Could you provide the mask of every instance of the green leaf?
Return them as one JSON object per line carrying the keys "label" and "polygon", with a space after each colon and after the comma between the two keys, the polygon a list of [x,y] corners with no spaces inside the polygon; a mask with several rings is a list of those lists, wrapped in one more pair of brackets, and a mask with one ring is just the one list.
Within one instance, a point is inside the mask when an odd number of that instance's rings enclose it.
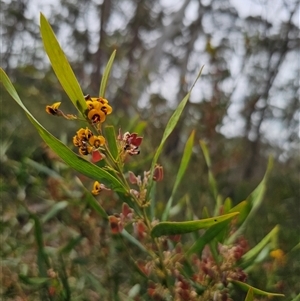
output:
{"label": "green leaf", "polygon": [[19,278],[23,283],[31,285],[35,285],[39,286],[44,284],[50,281],[51,280],[47,277],[30,277],[20,274],[19,273]]}
{"label": "green leaf", "polygon": [[238,221],[237,219],[238,224],[242,223],[245,219],[249,213],[251,209],[251,207],[247,201],[246,200],[239,203],[235,206],[231,208],[229,212],[239,212]]}
{"label": "green leaf", "polygon": [[228,242],[231,243],[239,236],[242,234],[252,217],[254,217],[256,212],[261,204],[266,190],[267,181],[273,165],[273,159],[274,158],[270,157],[268,163],[267,169],[265,174],[262,180],[253,192],[247,197],[246,201],[249,206],[248,208],[246,207],[245,215],[245,219],[240,221],[243,223],[241,225],[235,233],[229,238]]}
{"label": "green leaf", "polygon": [[253,192],[247,197],[247,201],[249,201],[252,206],[252,211],[255,210],[261,205],[266,189],[267,180],[268,180],[271,170],[273,166],[273,157],[270,157],[268,163],[267,169],[263,179]]}
{"label": "green leaf", "polygon": [[169,214],[173,201],[174,196],[186,170],[192,154],[192,150],[193,148],[195,131],[193,130],[191,134],[186,143],[183,154],[179,169],[176,178],[171,195],[168,201],[165,209],[162,216],[162,221],[166,221],[168,218]]}
{"label": "green leaf", "polygon": [[102,78],[100,86],[99,95],[99,96],[105,98],[105,94],[107,85],[111,70],[116,53],[116,50],[114,50],[110,57],[110,58],[105,68]]}
{"label": "green leaf", "polygon": [[227,197],[224,202],[224,212],[225,214],[230,212],[230,211],[232,207],[232,202],[231,198]]}
{"label": "green leaf", "polygon": [[42,138],[53,151],[68,165],[72,168],[84,175],[93,179],[99,181],[108,186],[115,191],[125,194],[126,190],[120,182],[119,180],[103,169],[87,161],[81,157],[77,155],[59,140],[46,130],[31,114],[24,105],[18,95],[10,80],[6,74],[3,69],[0,68],[1,81],[6,89],[13,98],[20,106],[25,112],[27,116],[32,123],[36,128],[38,132]]}
{"label": "green leaf", "polygon": [[254,299],[253,289],[251,288],[249,288],[247,295],[245,299],[245,301],[253,301]]}
{"label": "green leaf", "polygon": [[157,149],[153,158],[151,166],[151,172],[150,181],[148,185],[149,188],[147,194],[148,197],[151,190],[153,181],[153,176],[154,168],[161,153],[164,145],[167,139],[170,135],[174,129],[177,124],[182,113],[187,103],[193,88],[195,84],[200,77],[204,66],[200,69],[200,70],[195,81],[192,86],[190,90],[184,98],[182,99],[177,108],[172,115],[169,120],[167,124],[161,141],[160,144]]}
{"label": "green leaf", "polygon": [[292,301],[300,301],[300,295],[299,293],[296,297],[291,300]]}
{"label": "green leaf", "polygon": [[161,222],[155,225],[152,230],[150,234],[154,237],[158,237],[164,235],[173,235],[189,233],[197,230],[202,229],[208,228],[219,223],[232,218],[237,215],[239,214],[237,213],[233,213],[229,214],[200,220],[180,222]]}
{"label": "green leaf", "polygon": [[148,253],[144,246],[134,237],[124,229],[123,229],[121,233],[121,234],[126,240],[130,242],[136,246],[142,251]]}
{"label": "green leaf", "polygon": [[128,131],[133,132],[135,132],[139,134],[139,135],[143,135],[142,134],[147,126],[147,122],[145,121],[138,120],[140,119],[140,117],[139,115],[137,121],[133,124],[132,129],[133,127],[132,131],[130,130]]}
{"label": "green leaf", "polygon": [[113,126],[105,126],[104,130],[105,134],[105,138],[108,145],[109,151],[114,159],[116,160],[118,156],[118,149],[116,137],[115,130]]}
{"label": "green leaf", "polygon": [[[169,215],[171,217],[176,216],[178,214],[182,213],[185,207],[186,203],[187,195],[183,195],[179,200],[176,205],[175,205],[170,208]],[[152,198],[151,199],[152,201]]]}
{"label": "green leaf", "polygon": [[209,213],[207,206],[204,206],[202,210],[202,217],[209,218],[211,215]]}
{"label": "green leaf", "polygon": [[68,202],[66,201],[60,201],[62,202],[55,203],[49,211],[41,218],[41,222],[44,223],[46,222],[58,214],[58,212],[64,209],[68,206]]}
{"label": "green leaf", "polygon": [[200,146],[202,150],[206,164],[207,164],[208,168],[211,168],[211,161],[208,149],[206,143],[202,140],[200,140]]}
{"label": "green leaf", "polygon": [[83,238],[83,236],[79,235],[75,237],[70,240],[66,245],[61,248],[60,247],[59,253],[63,254],[67,254],[71,252],[75,247],[76,246],[80,243]]}
{"label": "green leaf", "polygon": [[216,202],[215,213],[216,214],[218,213],[221,205],[221,200],[218,196],[217,182],[216,181],[211,170],[211,161],[209,153],[207,146],[204,141],[200,140],[200,144],[208,169],[208,180],[211,193]]}
{"label": "green leaf", "polygon": [[66,301],[70,301],[71,299],[71,291],[70,286],[68,280],[68,274],[65,262],[62,254],[60,252],[59,259],[60,264],[59,271],[59,277],[61,281],[63,287],[64,293],[64,300]]}
{"label": "green leaf", "polygon": [[29,158],[25,158],[24,161],[27,164],[31,166],[36,169],[36,170],[45,174],[55,179],[61,180],[63,179],[59,173],[58,173],[54,170],[33,160]]}
{"label": "green leaf", "polygon": [[284,297],[284,295],[283,294],[267,292],[253,287],[243,282],[242,282],[235,280],[231,280],[229,281],[243,290],[245,291],[249,291],[249,289],[251,289],[253,290],[253,294],[260,295],[268,296],[269,297],[276,296],[280,297]]}
{"label": "green leaf", "polygon": [[34,221],[34,232],[35,238],[37,245],[37,263],[39,270],[39,275],[42,277],[47,277],[47,271],[50,267],[50,262],[48,256],[45,251],[44,244],[43,232],[41,223],[38,217],[34,214],[29,211],[28,212],[30,216]]}
{"label": "green leaf", "polygon": [[243,255],[241,259],[241,262],[240,266],[244,269],[248,267],[252,264],[253,264],[255,260],[259,255],[264,248],[273,240],[277,237],[279,229],[279,226],[277,225],[253,248]]}
{"label": "green leaf", "polygon": [[42,13],[40,16],[40,29],[43,42],[45,50],[48,56],[51,63],[53,69],[56,75],[64,90],[74,105],[82,115],[86,115],[84,113],[87,108],[86,102],[80,86],[68,61],[56,38],[56,37],[49,23]]}
{"label": "green leaf", "polygon": [[209,243],[223,231],[229,224],[231,219],[229,219],[214,225],[207,230],[206,231],[202,236],[195,241],[195,242],[186,253],[187,256],[189,256],[195,253],[196,253],[200,256],[205,246]]}

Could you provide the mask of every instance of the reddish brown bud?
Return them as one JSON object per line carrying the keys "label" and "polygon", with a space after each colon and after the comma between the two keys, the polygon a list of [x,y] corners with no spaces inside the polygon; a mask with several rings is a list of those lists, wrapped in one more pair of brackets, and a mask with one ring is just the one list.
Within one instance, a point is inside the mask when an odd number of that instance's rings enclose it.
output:
{"label": "reddish brown bud", "polygon": [[162,181],[163,179],[163,168],[162,166],[157,164],[154,168],[153,176],[153,180],[159,182],[157,181]]}

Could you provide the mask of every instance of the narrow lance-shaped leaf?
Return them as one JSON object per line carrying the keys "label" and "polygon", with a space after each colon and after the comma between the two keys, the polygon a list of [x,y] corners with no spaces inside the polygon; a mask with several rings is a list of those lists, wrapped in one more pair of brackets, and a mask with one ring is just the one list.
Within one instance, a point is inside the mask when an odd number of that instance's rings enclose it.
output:
{"label": "narrow lance-shaped leaf", "polygon": [[39,276],[44,277],[48,276],[47,275],[47,271],[50,267],[50,262],[47,253],[45,252],[44,243],[43,232],[41,223],[38,217],[34,214],[28,211],[28,212],[30,216],[34,221],[35,238],[37,245],[37,250],[38,248],[37,255],[37,263],[39,270]]}
{"label": "narrow lance-shaped leaf", "polygon": [[246,200],[239,203],[235,206],[229,210],[229,213],[235,212],[239,212],[241,214],[238,217],[237,223],[239,224],[243,221],[244,221],[248,214],[251,209],[251,207],[247,201]]}
{"label": "narrow lance-shaped leaf", "polygon": [[104,130],[105,134],[106,141],[109,149],[109,151],[114,159],[117,159],[118,153],[118,149],[116,137],[115,130],[113,126],[105,126]]}
{"label": "narrow lance-shaped leaf", "polygon": [[253,289],[251,287],[248,291],[247,295],[245,299],[245,301],[253,301],[254,299]]}
{"label": "narrow lance-shaped leaf", "polygon": [[279,229],[279,226],[277,225],[254,247],[242,256],[241,261],[242,259],[241,266],[244,268],[246,268],[253,263],[263,249],[268,244],[273,240],[274,240],[274,237],[277,237]]}
{"label": "narrow lance-shaped leaf", "polygon": [[229,213],[232,207],[232,202],[231,198],[227,197],[224,202],[224,213]]}
{"label": "narrow lance-shaped leaf", "polygon": [[110,58],[105,68],[102,78],[100,86],[99,95],[99,96],[105,98],[105,94],[107,85],[111,70],[116,53],[116,50],[114,50],[110,57]]}
{"label": "narrow lance-shaped leaf", "polygon": [[4,71],[0,67],[1,80],[4,86],[9,93],[25,112],[27,116],[32,123],[36,128],[42,138],[57,155],[71,167],[82,174],[87,176],[93,179],[101,182],[108,186],[117,192],[125,193],[127,191],[125,189],[118,179],[114,177],[109,173],[103,169],[87,161],[81,157],[77,155],[66,146],[59,140],[51,134],[34,118],[24,105],[18,95],[10,80]]}
{"label": "narrow lance-shaped leaf", "polygon": [[172,192],[162,216],[162,221],[164,221],[168,219],[169,214],[173,201],[174,196],[181,181],[186,170],[192,154],[192,147],[193,149],[195,131],[192,131],[192,132],[186,143],[182,158],[180,165],[173,188]]}
{"label": "narrow lance-shaped leaf", "polygon": [[207,146],[204,141],[200,140],[200,144],[208,169],[208,174],[209,186],[212,194],[214,198],[217,203],[217,205],[215,208],[215,215],[218,211],[219,213],[220,202],[218,199],[218,195],[217,184],[215,179],[211,170],[211,161],[209,153]]}
{"label": "narrow lance-shaped leaf", "polygon": [[64,90],[79,112],[83,115],[87,107],[82,90],[66,57],[58,42],[56,37],[49,23],[42,13],[40,16],[40,29],[43,42],[45,50],[48,56],[51,63],[53,69],[56,75]]}
{"label": "narrow lance-shaped leaf", "polygon": [[230,236],[228,242],[231,243],[245,230],[246,226],[254,215],[261,204],[263,200],[264,194],[265,194],[267,181],[273,165],[273,159],[274,158],[270,157],[268,163],[267,169],[263,179],[262,180],[252,193],[248,196],[246,200],[248,205],[251,208],[245,216],[245,219],[243,220],[241,225],[238,229],[234,234]]}
{"label": "narrow lance-shaped leaf", "polygon": [[35,286],[40,286],[44,284],[46,284],[50,282],[50,278],[48,277],[30,277],[20,274],[19,273],[19,278],[23,283]]}
{"label": "narrow lance-shaped leaf", "polygon": [[231,280],[230,282],[242,289],[242,290],[247,291],[250,289],[254,290],[253,291],[253,294],[260,295],[268,296],[269,297],[276,296],[280,297],[284,297],[284,295],[283,294],[267,292],[256,288],[249,285],[243,282],[242,282],[235,280]]}
{"label": "narrow lance-shaped leaf", "polygon": [[237,213],[230,213],[232,214],[228,214],[211,218],[210,218],[199,220],[180,222],[161,222],[155,225],[152,230],[150,234],[154,237],[158,237],[164,235],[173,235],[189,233],[195,231],[202,229],[208,228],[219,223],[232,218],[237,215],[239,214]]}
{"label": "narrow lance-shaped leaf", "polygon": [[150,181],[148,186],[149,188],[147,192],[147,197],[148,197],[151,190],[152,185],[153,181],[152,177],[153,177],[154,168],[161,153],[164,145],[167,139],[170,135],[174,129],[177,124],[182,113],[187,103],[190,96],[192,90],[197,81],[200,77],[204,66],[203,65],[197,76],[197,77],[190,90],[187,94],[182,100],[179,104],[177,108],[172,115],[169,120],[167,124],[161,141],[160,144],[157,149],[152,161],[151,168],[151,172]]}
{"label": "narrow lance-shaped leaf", "polygon": [[60,201],[62,202],[55,203],[47,213],[41,218],[41,222],[44,223],[45,223],[49,220],[57,215],[60,211],[64,209],[68,206],[68,202],[66,201]]}
{"label": "narrow lance-shaped leaf", "polygon": [[142,244],[134,237],[124,229],[123,229],[121,233],[122,236],[128,241],[136,246],[142,251],[147,253],[148,252]]}
{"label": "narrow lance-shaped leaf", "polygon": [[[70,301],[71,299],[71,290],[68,279],[68,274],[66,266],[64,259],[64,257],[61,252],[59,255],[60,266],[59,271],[60,278],[63,288],[64,294],[64,298],[66,301]],[[69,243],[69,247],[72,247],[72,242],[70,245]]]}
{"label": "narrow lance-shaped leaf", "polygon": [[194,244],[190,247],[186,253],[187,256],[189,256],[195,253],[196,253],[200,256],[205,246],[211,242],[215,237],[229,225],[230,221],[230,219],[229,219],[214,225],[208,229],[206,231],[201,237],[196,240]]}

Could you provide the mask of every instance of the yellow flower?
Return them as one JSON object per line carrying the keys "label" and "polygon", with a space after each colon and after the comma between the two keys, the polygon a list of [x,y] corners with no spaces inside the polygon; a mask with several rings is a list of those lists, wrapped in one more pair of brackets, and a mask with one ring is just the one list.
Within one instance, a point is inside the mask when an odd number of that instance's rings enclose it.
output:
{"label": "yellow flower", "polygon": [[96,101],[92,101],[88,100],[87,102],[86,100],[87,107],[88,105],[88,110],[96,109],[98,109],[96,110],[101,109],[102,105],[102,104]]}
{"label": "yellow flower", "polygon": [[61,111],[58,109],[61,103],[62,102],[57,102],[51,105],[52,106],[47,105],[46,108],[46,112],[51,115],[55,115],[57,116],[61,115]]}
{"label": "yellow flower", "polygon": [[89,139],[89,143],[95,147],[95,148],[99,148],[99,147],[104,145],[105,143],[105,138],[103,136],[99,135],[100,136],[93,136]]}
{"label": "yellow flower", "polygon": [[101,184],[97,181],[95,181],[93,187],[92,194],[94,195],[98,195],[102,189]]}
{"label": "yellow flower", "polygon": [[94,123],[100,123],[98,122],[103,123],[105,121],[106,117],[105,113],[103,111],[95,109],[93,109],[88,112],[88,119],[92,121]]}
{"label": "yellow flower", "polygon": [[76,134],[73,138],[73,143],[75,146],[79,148],[79,153],[82,155],[87,155],[92,153],[101,146],[105,145],[105,139],[102,135],[96,136],[91,131],[87,126],[84,130],[84,128],[79,129],[76,133]]}
{"label": "yellow flower", "polygon": [[283,250],[279,249],[276,249],[270,252],[270,256],[275,259],[275,263],[276,262],[280,265],[284,265],[286,261],[286,258],[284,253]]}
{"label": "yellow flower", "polygon": [[81,128],[82,129],[79,129],[76,133],[78,137],[79,140],[84,140],[86,138],[85,135],[85,129]]}
{"label": "yellow flower", "polygon": [[83,143],[81,139],[79,139],[78,135],[75,135],[73,138],[73,144],[77,147],[79,147],[83,145]]}
{"label": "yellow flower", "polygon": [[86,126],[85,133],[85,137],[88,141],[93,135],[93,134],[91,130],[87,127]]}
{"label": "yellow flower", "polygon": [[106,114],[104,115],[108,115],[111,114],[112,110],[112,107],[107,104],[108,105],[103,105],[101,109],[101,111],[102,111]]}
{"label": "yellow flower", "polygon": [[88,145],[83,145],[79,147],[79,153],[82,155],[87,155],[91,153],[93,149],[93,147]]}
{"label": "yellow flower", "polygon": [[92,121],[94,123],[102,123],[106,120],[106,115],[108,115],[112,113],[112,107],[108,104],[108,100],[104,98],[100,97],[99,98],[93,97],[93,98],[88,95],[85,97],[88,109],[87,111],[87,115],[88,119]]}
{"label": "yellow flower", "polygon": [[84,141],[88,141],[88,140],[92,135],[93,137],[93,134],[91,130],[87,127],[86,129],[82,128],[77,131],[76,133],[79,139]]}
{"label": "yellow flower", "polygon": [[108,104],[108,100],[104,98],[101,97],[96,100],[98,101],[104,105],[104,104]]}

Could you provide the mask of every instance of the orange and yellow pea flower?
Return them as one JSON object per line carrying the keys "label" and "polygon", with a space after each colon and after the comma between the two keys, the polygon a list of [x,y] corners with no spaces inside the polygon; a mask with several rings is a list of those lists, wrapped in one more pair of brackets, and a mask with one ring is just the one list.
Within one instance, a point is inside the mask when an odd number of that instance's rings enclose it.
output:
{"label": "orange and yellow pea flower", "polygon": [[93,150],[93,147],[89,145],[83,145],[79,147],[79,153],[82,155],[86,155],[90,154]]}
{"label": "orange and yellow pea flower", "polygon": [[105,143],[105,138],[103,136],[99,135],[100,136],[94,136],[90,137],[89,141],[90,145],[94,146],[95,148],[99,148],[99,147],[104,145]]}
{"label": "orange and yellow pea flower", "polygon": [[101,109],[101,111],[102,111],[106,114],[104,115],[108,115],[112,113],[112,107],[109,105],[103,105]]}
{"label": "orange and yellow pea flower", "polygon": [[93,109],[88,112],[88,119],[92,121],[94,123],[103,123],[105,121],[106,117],[105,113],[100,109]]}
{"label": "orange and yellow pea flower", "polygon": [[95,136],[89,128],[82,128],[77,131],[75,136],[73,138],[73,144],[77,147],[79,148],[79,153],[82,155],[86,155],[90,154],[94,151],[93,150],[97,149],[105,144],[105,139],[103,136],[99,135],[100,136]]}
{"label": "orange and yellow pea flower", "polygon": [[58,109],[61,103],[62,102],[57,102],[51,105],[52,106],[47,105],[46,108],[46,112],[51,115],[58,116],[56,115],[61,115],[61,111]]}
{"label": "orange and yellow pea flower", "polygon": [[92,193],[94,195],[98,195],[102,189],[101,184],[97,181],[95,181],[93,186]]}
{"label": "orange and yellow pea flower", "polygon": [[87,116],[89,120],[90,120],[94,123],[102,123],[106,120],[106,115],[108,115],[112,113],[112,107],[108,104],[108,100],[104,98],[100,97],[101,98],[92,98],[88,95],[86,98],[87,101],[86,101],[88,109]]}

